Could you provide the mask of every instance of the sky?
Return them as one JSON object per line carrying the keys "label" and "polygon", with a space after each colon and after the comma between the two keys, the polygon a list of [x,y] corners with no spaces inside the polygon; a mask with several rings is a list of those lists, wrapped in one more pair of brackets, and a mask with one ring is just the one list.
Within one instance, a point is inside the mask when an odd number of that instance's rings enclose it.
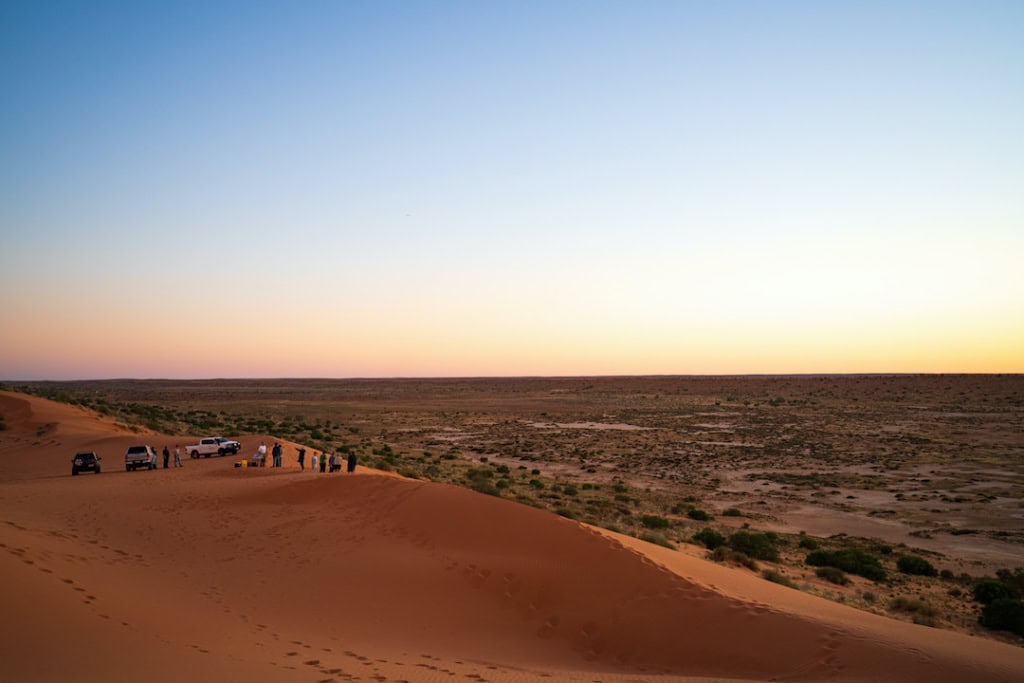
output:
{"label": "sky", "polygon": [[0,380],[113,378],[328,377],[930,372],[1024,372],[1024,2],[599,2],[408,2],[5,2],[0,11]]}

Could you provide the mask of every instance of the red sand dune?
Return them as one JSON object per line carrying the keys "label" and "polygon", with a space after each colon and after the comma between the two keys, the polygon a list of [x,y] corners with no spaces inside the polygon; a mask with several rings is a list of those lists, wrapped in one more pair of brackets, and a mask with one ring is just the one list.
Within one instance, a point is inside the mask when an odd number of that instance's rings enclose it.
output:
{"label": "red sand dune", "polygon": [[[881,618],[763,581],[749,573],[590,528],[548,513],[454,487],[387,476],[360,468],[354,476],[299,473],[290,449],[284,470],[232,468],[232,457],[185,462],[185,468],[125,473],[121,459],[128,444],[173,445],[182,438],[133,434],[84,410],[10,393],[0,393],[0,408],[9,426],[0,436],[0,613],[0,681],[55,680],[441,681],[456,678],[497,681],[564,680],[593,681],[726,679],[872,681],[1024,681],[1024,653],[1017,647]],[[70,477],[70,457],[79,449],[94,449],[104,456],[104,474]],[[245,454],[255,450],[259,437],[242,439]]]}

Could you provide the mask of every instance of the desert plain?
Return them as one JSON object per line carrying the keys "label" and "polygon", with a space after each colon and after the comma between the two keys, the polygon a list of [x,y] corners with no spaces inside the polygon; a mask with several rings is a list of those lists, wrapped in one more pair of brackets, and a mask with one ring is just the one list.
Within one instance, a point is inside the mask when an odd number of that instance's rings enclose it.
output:
{"label": "desert plain", "polygon": [[[8,384],[0,395],[0,614],[0,680],[493,681],[701,681],[705,680],[1024,681],[1024,653],[1019,636],[980,627],[970,581],[1024,566],[1024,382],[1021,376],[880,376],[556,378],[417,380],[139,380]],[[241,441],[239,455],[184,460],[184,467],[126,473],[123,453],[131,445],[183,446],[214,433]],[[886,578],[844,577],[845,584],[823,580],[805,560],[810,547],[856,549],[879,557]],[[777,556],[745,564],[726,554],[715,558],[692,538],[702,530],[770,534]],[[310,455],[326,450],[357,454],[359,465],[352,473],[311,473]],[[262,442],[284,446],[283,468],[235,468]],[[896,570],[896,558],[909,555],[926,559],[941,576],[910,576]],[[71,458],[84,449],[100,454],[104,471],[71,476]],[[307,448],[305,471],[296,460],[298,447]]]}

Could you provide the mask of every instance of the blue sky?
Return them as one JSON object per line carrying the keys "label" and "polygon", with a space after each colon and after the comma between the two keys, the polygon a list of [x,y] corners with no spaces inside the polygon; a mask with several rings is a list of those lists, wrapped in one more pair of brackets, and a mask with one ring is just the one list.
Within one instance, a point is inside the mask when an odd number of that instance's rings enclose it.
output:
{"label": "blue sky", "polygon": [[[19,334],[0,343],[0,377],[93,376],[552,374],[644,372],[1024,371],[1024,268],[1024,6],[1019,3],[598,3],[309,3],[8,3],[0,15],[0,77],[6,102],[0,113],[0,325]],[[179,334],[201,319],[236,318],[247,327],[302,329],[319,340],[305,353],[269,333],[238,336],[235,349],[200,344],[144,350],[123,344],[119,325],[134,323]],[[84,349],[39,341],[62,330],[61,321],[90,329]]]}

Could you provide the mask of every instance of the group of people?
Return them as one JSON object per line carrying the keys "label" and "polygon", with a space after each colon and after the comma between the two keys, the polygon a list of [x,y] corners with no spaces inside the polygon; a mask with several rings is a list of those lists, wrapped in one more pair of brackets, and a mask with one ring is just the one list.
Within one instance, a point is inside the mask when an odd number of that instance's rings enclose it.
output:
{"label": "group of people", "polygon": [[[173,451],[174,461],[174,467],[183,467],[180,452],[180,446],[176,444]],[[169,468],[169,460],[171,453],[167,445],[165,445],[162,452],[163,458],[163,468],[165,469]]]}
{"label": "group of people", "polygon": [[[346,456],[337,451],[330,455],[325,452],[318,453],[314,451],[311,464],[313,472],[340,472],[344,466],[349,474],[355,471],[357,464],[357,454],[350,450]],[[283,449],[280,443],[275,443],[271,451],[272,467],[282,468]],[[261,442],[256,452],[251,458],[260,467],[264,467],[267,459],[267,448],[265,443]],[[306,451],[305,447],[299,447],[297,461],[301,470],[305,471],[305,459]]]}
{"label": "group of people", "polygon": [[[280,443],[275,443],[271,452],[272,462],[271,467],[279,468],[283,466],[282,460],[283,454],[283,450]],[[252,458],[261,467],[265,466],[267,455],[267,448],[265,443],[261,442]]]}
{"label": "group of people", "polygon": [[[355,452],[349,451],[347,457],[336,451],[330,455],[325,452],[318,453],[314,452],[312,456],[311,468],[313,472],[334,472],[342,470],[343,463],[349,473],[355,472],[357,462],[357,457]],[[305,468],[305,457],[306,449],[301,447],[298,450],[298,464],[303,472]]]}

